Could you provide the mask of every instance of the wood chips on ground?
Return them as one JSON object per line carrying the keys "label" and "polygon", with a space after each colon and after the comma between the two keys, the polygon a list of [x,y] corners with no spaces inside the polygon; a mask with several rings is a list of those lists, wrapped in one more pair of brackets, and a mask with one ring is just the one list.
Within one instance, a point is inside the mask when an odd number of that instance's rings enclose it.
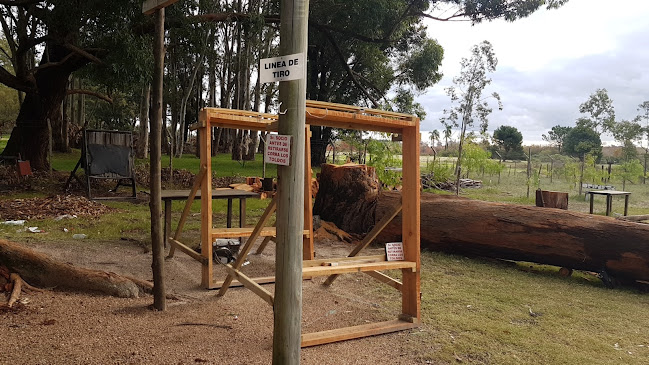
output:
{"label": "wood chips on ground", "polygon": [[23,220],[53,218],[64,215],[71,215],[96,217],[116,209],[93,201],[81,196],[63,195],[56,195],[51,197],[41,198],[13,199],[7,200],[0,200],[0,220]]}

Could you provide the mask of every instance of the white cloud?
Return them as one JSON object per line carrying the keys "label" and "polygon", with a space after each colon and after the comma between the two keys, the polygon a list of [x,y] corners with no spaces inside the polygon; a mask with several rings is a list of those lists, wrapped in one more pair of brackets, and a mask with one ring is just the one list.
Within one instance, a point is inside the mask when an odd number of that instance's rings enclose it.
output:
{"label": "white cloud", "polygon": [[437,39],[446,51],[442,69],[445,75],[441,82],[417,99],[424,106],[428,114],[421,127],[424,131],[441,128],[439,121],[443,109],[452,106],[443,89],[452,83],[452,77],[458,74],[460,58],[469,56],[470,47],[486,39],[492,43],[499,61],[498,69],[492,76],[493,81],[488,91],[500,92],[505,109],[500,112],[495,109],[490,118],[490,131],[503,124],[516,126],[523,134],[525,143],[539,143],[542,135],[554,125],[572,125],[579,116],[578,107],[597,89],[605,87],[614,103],[618,119],[630,119],[637,115],[636,106],[649,98],[649,50],[646,45],[649,34],[649,2],[622,0],[614,2],[602,0],[571,0],[563,8],[551,11],[542,10],[527,18],[511,23],[499,21],[471,26],[467,23],[430,22],[429,34]]}

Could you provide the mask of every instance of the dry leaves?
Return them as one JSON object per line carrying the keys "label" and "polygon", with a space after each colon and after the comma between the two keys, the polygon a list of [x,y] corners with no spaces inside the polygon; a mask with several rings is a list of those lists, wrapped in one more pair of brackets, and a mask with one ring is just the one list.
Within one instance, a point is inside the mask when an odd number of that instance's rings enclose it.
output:
{"label": "dry leaves", "polygon": [[63,215],[72,215],[96,217],[111,211],[115,209],[93,201],[81,196],[61,195],[57,195],[45,198],[36,198],[0,200],[0,220],[18,220],[22,219],[26,220],[35,219],[53,218]]}

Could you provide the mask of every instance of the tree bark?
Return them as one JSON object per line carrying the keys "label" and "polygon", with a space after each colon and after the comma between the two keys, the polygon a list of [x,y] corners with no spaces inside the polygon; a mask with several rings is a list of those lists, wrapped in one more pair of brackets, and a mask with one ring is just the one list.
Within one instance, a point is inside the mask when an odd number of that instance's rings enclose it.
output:
{"label": "tree bark", "polygon": [[[421,198],[421,247],[437,251],[547,264],[573,269],[599,272],[604,271],[609,275],[621,280],[649,280],[649,225],[626,222],[607,217],[563,210],[478,201],[459,197],[422,193]],[[400,198],[400,193],[384,192],[380,197],[374,215],[377,222]],[[377,242],[400,241],[401,219],[399,215],[386,227],[378,238]]]}
{"label": "tree bark", "polygon": [[319,188],[313,208],[313,215],[319,215],[322,220],[332,222],[344,231],[356,233],[364,233],[371,229],[375,221],[373,213],[380,195],[380,186],[373,167],[351,164],[342,165],[322,164],[319,179]]}
{"label": "tree bark", "polygon": [[86,292],[91,291],[100,292],[112,296],[133,298],[145,293],[151,292],[151,284],[143,281],[126,277],[111,273],[77,267],[51,259],[47,255],[25,248],[19,244],[0,239],[0,266],[6,266],[10,272],[18,273],[22,278],[31,284],[43,287],[55,287]]}
{"label": "tree bark", "polygon": [[[539,263],[586,271],[605,272],[609,276],[621,280],[640,280],[649,281],[649,225],[622,221],[607,217],[557,209],[479,201],[453,196],[421,193],[421,248],[460,254]],[[366,233],[386,215],[390,213],[401,198],[401,193],[380,191],[372,170],[363,165],[349,165],[337,166],[324,164],[319,181],[320,185],[313,211],[323,220],[332,222],[349,233]],[[380,243],[400,241],[402,224],[400,213],[382,232],[375,241]]]}
{"label": "tree bark", "polygon": [[148,158],[149,136],[149,112],[150,104],[151,84],[146,84],[143,88],[142,93],[142,97],[140,107],[140,127],[138,135],[138,143],[136,153],[137,157],[143,159]]}

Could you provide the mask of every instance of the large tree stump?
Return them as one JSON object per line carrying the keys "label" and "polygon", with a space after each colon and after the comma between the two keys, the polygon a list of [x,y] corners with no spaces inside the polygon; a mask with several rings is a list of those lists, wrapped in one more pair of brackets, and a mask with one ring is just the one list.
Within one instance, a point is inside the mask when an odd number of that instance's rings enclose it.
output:
{"label": "large tree stump", "polygon": [[19,274],[22,278],[31,284],[43,287],[55,287],[87,292],[93,291],[119,297],[137,297],[143,293],[150,293],[152,289],[152,284],[148,282],[118,275],[114,273],[80,268],[54,260],[43,254],[26,248],[16,243],[0,239],[0,266],[5,266],[12,272]]}
{"label": "large tree stump", "polygon": [[319,215],[322,220],[333,222],[336,226],[349,233],[364,233],[369,231],[375,223],[374,212],[379,197],[380,187],[374,168],[365,165],[351,164],[339,165],[323,164],[319,178],[319,189],[315,199],[313,210],[313,215]]}
{"label": "large tree stump", "polygon": [[[437,251],[532,262],[588,271],[603,272],[620,280],[649,280],[649,225],[626,222],[607,217],[563,210],[478,201],[460,197],[423,193],[421,197],[421,247]],[[382,194],[372,215],[378,221],[400,198],[400,193],[388,192]],[[401,241],[401,219],[399,215],[386,227],[378,238],[377,242]]]}

